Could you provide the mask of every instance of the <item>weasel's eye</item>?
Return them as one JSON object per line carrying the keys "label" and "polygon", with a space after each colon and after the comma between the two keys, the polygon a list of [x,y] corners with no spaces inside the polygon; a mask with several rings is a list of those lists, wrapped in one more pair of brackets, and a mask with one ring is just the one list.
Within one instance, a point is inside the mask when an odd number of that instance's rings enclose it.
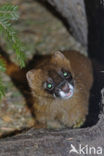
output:
{"label": "weasel's eye", "polygon": [[54,89],[55,85],[52,79],[50,78],[47,79],[49,80],[46,80],[43,84],[44,89],[46,89],[50,91],[52,91]]}
{"label": "weasel's eye", "polygon": [[50,83],[48,83],[47,86],[48,89],[51,89],[52,88],[52,84]]}
{"label": "weasel's eye", "polygon": [[66,77],[68,76],[68,73],[66,72],[63,73],[65,78]]}
{"label": "weasel's eye", "polygon": [[47,83],[47,89],[49,90],[53,90],[54,86],[54,84],[52,83]]}
{"label": "weasel's eye", "polygon": [[68,78],[72,79],[71,73],[69,72],[64,71],[63,74],[63,75],[66,79],[70,79]]}

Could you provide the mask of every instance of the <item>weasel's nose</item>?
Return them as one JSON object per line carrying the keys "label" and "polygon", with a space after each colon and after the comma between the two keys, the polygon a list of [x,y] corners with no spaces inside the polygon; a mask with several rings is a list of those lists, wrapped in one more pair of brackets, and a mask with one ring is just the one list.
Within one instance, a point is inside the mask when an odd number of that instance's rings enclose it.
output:
{"label": "weasel's nose", "polygon": [[70,89],[68,83],[67,82],[62,86],[61,90],[62,88],[62,92],[63,91],[66,93],[68,93]]}

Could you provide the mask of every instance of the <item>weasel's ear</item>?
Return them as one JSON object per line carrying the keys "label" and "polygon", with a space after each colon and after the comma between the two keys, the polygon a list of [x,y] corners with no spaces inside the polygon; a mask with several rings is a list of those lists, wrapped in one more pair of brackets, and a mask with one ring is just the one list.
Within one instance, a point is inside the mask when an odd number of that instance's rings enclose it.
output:
{"label": "weasel's ear", "polygon": [[53,55],[54,58],[58,58],[63,59],[64,57],[63,53],[60,51],[56,51]]}
{"label": "weasel's ear", "polygon": [[56,51],[52,56],[51,62],[57,65],[60,65],[60,67],[64,66],[68,66],[66,67],[70,66],[70,62],[69,59],[65,58],[67,57],[65,56],[64,55],[62,52],[58,51]]}
{"label": "weasel's ear", "polygon": [[27,80],[30,81],[34,79],[34,76],[35,70],[31,70],[27,72],[26,75]]}
{"label": "weasel's ear", "polygon": [[33,88],[36,78],[39,77],[39,76],[41,69],[33,69],[31,70],[26,73],[26,77],[31,88]]}

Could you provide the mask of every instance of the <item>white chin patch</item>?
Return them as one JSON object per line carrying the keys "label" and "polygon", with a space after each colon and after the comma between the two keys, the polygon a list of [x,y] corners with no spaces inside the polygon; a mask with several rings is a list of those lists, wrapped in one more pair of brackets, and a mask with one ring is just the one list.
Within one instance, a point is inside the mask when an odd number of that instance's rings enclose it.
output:
{"label": "white chin patch", "polygon": [[64,99],[68,99],[72,97],[74,92],[74,87],[70,84],[68,82],[69,88],[70,89],[68,93],[65,93],[65,92],[61,90],[59,93],[60,94],[60,98]]}

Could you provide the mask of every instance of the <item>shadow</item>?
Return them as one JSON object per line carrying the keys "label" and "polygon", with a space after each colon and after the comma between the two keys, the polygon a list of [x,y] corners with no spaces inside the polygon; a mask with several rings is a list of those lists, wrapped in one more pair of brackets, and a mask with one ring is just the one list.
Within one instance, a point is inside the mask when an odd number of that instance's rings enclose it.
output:
{"label": "shadow", "polygon": [[93,71],[94,81],[90,92],[89,105],[89,111],[85,124],[84,123],[83,128],[86,127],[92,126],[96,124],[97,123],[99,119],[99,115],[101,114],[102,110],[102,108],[100,104],[101,100],[101,89],[104,88],[104,72],[101,71],[104,71],[104,65],[98,62],[99,61],[92,60]]}
{"label": "shadow", "polygon": [[99,119],[99,117],[98,117],[100,113],[101,109],[99,103],[100,105],[101,95],[101,90],[104,86],[104,73],[100,71],[104,71],[104,19],[103,21],[104,14],[104,2],[101,0],[90,0],[92,1],[85,0],[85,5],[87,17],[88,25],[88,54],[91,60],[92,60],[93,72],[94,78],[94,82],[91,90],[89,104],[89,114],[87,117],[86,123],[85,123],[83,127],[91,126],[96,124]]}
{"label": "shadow", "polygon": [[0,139],[3,139],[9,137],[15,136],[21,133],[24,133],[30,129],[31,128],[24,128],[20,130],[15,130],[11,132],[6,133],[0,136]]}
{"label": "shadow", "polygon": [[85,4],[87,16],[88,26],[88,49],[89,57],[93,59],[94,58],[100,62],[102,62],[104,65],[104,18],[103,20],[104,16],[104,4],[103,0],[85,0]]}

